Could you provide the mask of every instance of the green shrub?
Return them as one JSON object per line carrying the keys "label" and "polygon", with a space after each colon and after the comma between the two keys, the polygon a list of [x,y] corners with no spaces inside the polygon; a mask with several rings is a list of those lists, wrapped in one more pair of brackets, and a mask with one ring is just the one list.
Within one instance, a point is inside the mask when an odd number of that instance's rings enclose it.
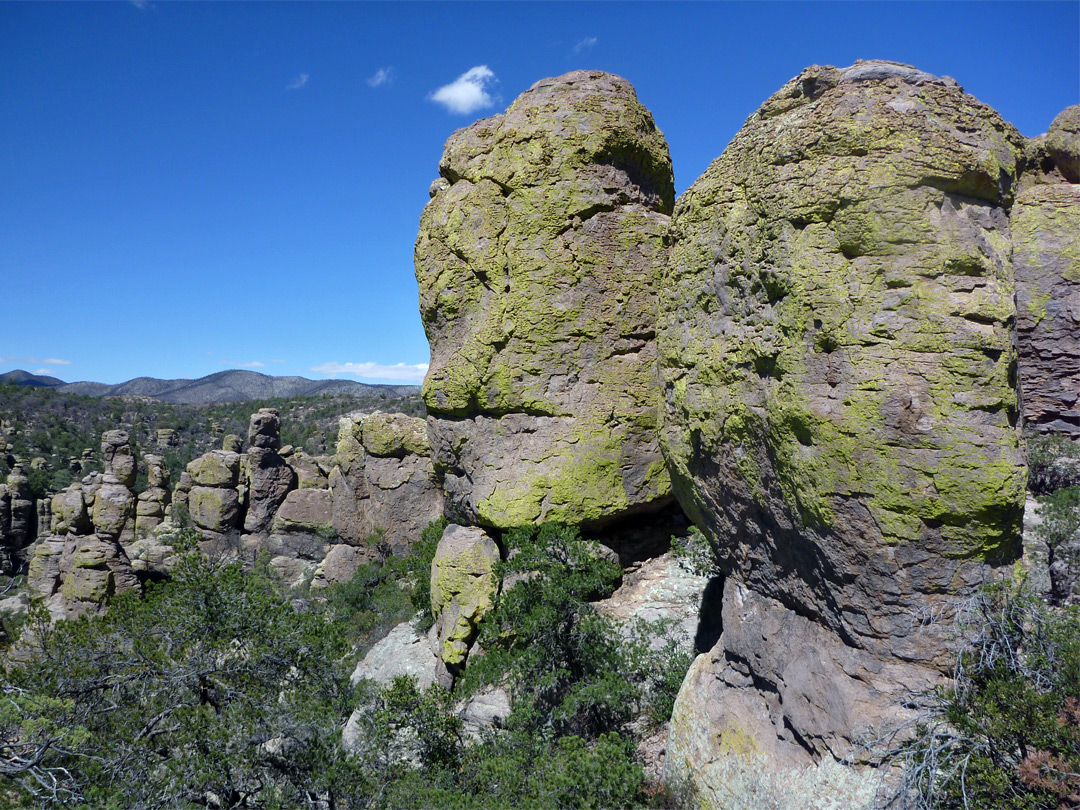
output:
{"label": "green shrub", "polygon": [[910,807],[952,809],[995,808],[1001,810],[1055,810],[1080,803],[1080,610],[1049,608],[1036,597],[998,585],[977,596],[965,610],[964,625],[971,633],[957,663],[952,685],[938,689],[912,705],[921,711],[916,739],[895,755],[905,770],[903,799]]}
{"label": "green shrub", "polygon": [[1030,436],[1026,442],[1026,447],[1029,470],[1028,488],[1035,493],[1046,494],[1062,488],[1080,484],[1080,467],[1068,460],[1080,459],[1080,448],[1068,436],[1058,433]]}

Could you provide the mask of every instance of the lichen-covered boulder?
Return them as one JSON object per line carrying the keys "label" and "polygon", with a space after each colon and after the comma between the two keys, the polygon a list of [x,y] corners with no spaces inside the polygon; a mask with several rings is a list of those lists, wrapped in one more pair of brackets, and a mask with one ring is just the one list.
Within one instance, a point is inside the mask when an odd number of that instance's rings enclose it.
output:
{"label": "lichen-covered boulder", "polygon": [[422,317],[433,355],[423,388],[435,464],[443,474],[449,513],[464,522],[502,528],[542,520],[600,523],[630,511],[669,502],[669,483],[656,442],[654,318],[657,280],[665,253],[663,240],[674,197],[670,159],[665,139],[627,81],[607,73],[579,71],[536,83],[503,113],[453,133],[447,143],[439,168],[442,179],[422,216],[414,254]]}
{"label": "lichen-covered boulder", "polygon": [[82,487],[77,483],[71,485],[53,496],[51,500],[51,532],[58,535],[71,534],[89,534],[92,530],[91,516],[87,506]]}
{"label": "lichen-covered boulder", "polygon": [[376,413],[343,417],[340,421],[334,466],[328,477],[328,485],[333,496],[334,528],[337,535],[350,544],[360,545],[376,530],[382,531],[382,539],[397,553],[404,553],[418,540],[424,528],[443,514],[443,494],[436,478],[426,439],[426,426],[424,420],[399,414]]}
{"label": "lichen-covered boulder", "polygon": [[425,425],[422,420],[399,413],[385,413],[377,411],[366,416],[361,423],[362,445],[369,455],[384,457],[402,457],[408,454],[430,455],[430,446]]}
{"label": "lichen-covered boulder", "polygon": [[448,667],[458,668],[464,664],[471,644],[475,637],[479,619],[492,607],[499,585],[494,572],[495,563],[500,559],[498,546],[482,529],[451,524],[445,529],[432,562],[430,583],[431,603],[439,644],[439,657]]}
{"label": "lichen-covered boulder", "polygon": [[[887,62],[861,62],[849,68],[811,67],[787,84],[750,117],[726,150],[679,200],[671,223],[671,260],[661,288],[657,341],[664,388],[662,442],[679,502],[713,541],[722,570],[749,593],[820,627],[836,645],[865,652],[867,667],[903,659],[918,671],[891,682],[916,681],[951,665],[947,618],[923,633],[913,633],[913,616],[933,614],[1019,555],[1026,471],[1019,439],[1011,325],[1015,316],[1008,216],[1024,142],[1013,128],[951,81]],[[782,716],[731,731],[761,741],[775,738],[844,756],[864,729],[855,727],[874,713],[817,719],[811,728],[785,699]],[[754,691],[781,681],[780,658],[742,659],[726,645],[726,620],[715,677],[752,678]],[[725,593],[724,612],[740,610],[735,589]],[[886,705],[898,695],[886,689],[870,698]],[[834,676],[858,680],[859,674],[839,670]]]}
{"label": "lichen-covered boulder", "polygon": [[234,452],[222,450],[213,450],[199,457],[188,463],[186,470],[193,485],[205,487],[217,487],[234,488],[238,486],[241,463],[241,456]]}
{"label": "lichen-covered boulder", "polygon": [[20,549],[32,542],[37,535],[36,516],[36,505],[28,477],[22,464],[16,462],[7,477],[6,486],[8,502],[5,545],[12,549]]}
{"label": "lichen-covered boulder", "polygon": [[130,443],[130,437],[127,431],[121,430],[109,430],[102,435],[101,448],[106,473],[114,475],[120,484],[129,488],[134,486],[137,474],[137,461]]}
{"label": "lichen-covered boulder", "polygon": [[1028,187],[1018,197],[1011,216],[1017,311],[1016,337],[1019,350],[1019,375],[1022,392],[1025,422],[1039,430],[1061,432],[1080,438],[1080,271],[1080,185],[1051,184]]}
{"label": "lichen-covered boulder", "polygon": [[28,586],[42,597],[53,619],[72,619],[85,614],[101,612],[113,595],[142,588],[123,548],[117,540],[91,534],[62,537],[47,535],[37,544],[29,565]]}
{"label": "lichen-covered boulder", "polygon": [[234,489],[222,487],[194,486],[190,491],[188,499],[188,508],[191,519],[198,528],[221,534],[227,533],[239,527],[240,508],[238,491]]}
{"label": "lichen-covered boulder", "polygon": [[1071,183],[1080,183],[1080,105],[1074,105],[1063,110],[1054,120],[1046,135],[1045,146],[1047,152],[1063,176]]}
{"label": "lichen-covered boulder", "polygon": [[134,527],[135,507],[135,496],[129,488],[118,481],[115,476],[107,474],[102,485],[95,494],[92,516],[93,527],[96,534],[104,538],[118,541],[127,529]]}

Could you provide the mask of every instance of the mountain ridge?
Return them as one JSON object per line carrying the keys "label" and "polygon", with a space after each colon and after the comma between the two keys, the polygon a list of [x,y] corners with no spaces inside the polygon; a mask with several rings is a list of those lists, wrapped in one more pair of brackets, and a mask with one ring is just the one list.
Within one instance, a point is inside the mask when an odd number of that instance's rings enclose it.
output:
{"label": "mountain ridge", "polygon": [[196,379],[162,379],[150,377],[139,377],[114,385],[90,381],[66,382],[55,377],[31,374],[20,368],[0,375],[0,382],[24,386],[47,387],[60,392],[96,397],[119,396],[144,396],[175,404],[203,404],[247,401],[257,399],[326,394],[386,394],[396,396],[419,393],[419,386],[410,385],[370,384],[341,379],[313,380],[297,376],[276,377],[248,370],[235,369],[218,372]]}

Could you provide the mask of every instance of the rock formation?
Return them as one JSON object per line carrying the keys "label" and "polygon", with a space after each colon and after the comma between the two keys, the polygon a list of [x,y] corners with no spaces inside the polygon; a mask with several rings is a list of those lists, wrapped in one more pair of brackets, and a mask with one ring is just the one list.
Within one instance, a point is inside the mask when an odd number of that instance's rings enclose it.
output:
{"label": "rock formation", "polygon": [[450,517],[466,523],[498,528],[551,519],[596,525],[633,511],[669,503],[669,482],[656,442],[654,317],[656,286],[664,257],[663,238],[674,197],[671,164],[665,139],[627,81],[609,74],[579,71],[536,83],[504,112],[454,133],[447,142],[430,200],[423,213],[414,255],[422,318],[433,353],[423,390],[436,469],[442,474]]}
{"label": "rock formation", "polygon": [[1041,432],[1062,432],[1080,440],[1080,254],[1080,160],[1080,106],[1069,108],[1056,118],[1039,151],[1045,153],[1047,160],[1039,161],[1030,183],[1026,183],[1017,197],[1011,216],[1016,286],[1019,368],[1025,423]]}
{"label": "rock formation", "polygon": [[[138,519],[135,494],[132,490],[137,475],[137,464],[126,431],[114,430],[103,434],[101,448],[106,472],[90,474],[51,497],[48,530],[36,544],[29,564],[28,585],[43,598],[53,619],[68,619],[102,610],[114,594],[142,588],[141,583],[124,547],[134,539]],[[167,473],[155,456],[148,456],[149,480],[154,486],[149,491],[156,494],[138,502],[139,506],[151,503],[154,497],[167,498]],[[144,506],[145,518],[151,510]]]}
{"label": "rock formation", "polygon": [[7,573],[16,570],[21,564],[18,559],[23,555],[23,550],[36,538],[38,529],[36,501],[31,491],[29,479],[21,463],[15,463],[6,479],[6,484],[0,484],[0,573]]}
{"label": "rock formation", "polygon": [[328,485],[333,495],[333,526],[337,535],[350,544],[361,545],[376,529],[383,532],[382,540],[396,553],[403,553],[418,540],[423,528],[443,515],[443,495],[435,476],[424,420],[403,415],[375,412],[371,414],[344,418],[340,421],[334,466],[329,473]]}
{"label": "rock formation", "polygon": [[149,454],[144,457],[148,475],[147,489],[138,494],[136,506],[135,531],[136,537],[144,537],[163,522],[168,505],[171,500],[169,471],[160,456]]}
{"label": "rock formation", "polygon": [[1008,214],[1026,144],[1013,128],[951,81],[888,62],[861,62],[849,68],[810,67],[769,99],[676,206],[669,233],[673,251],[661,289],[657,342],[664,389],[662,442],[680,504],[713,541],[725,578],[720,642],[693,668],[676,706],[668,757],[668,775],[702,781],[710,763],[742,751],[766,752],[774,764],[806,764],[828,752],[839,758],[855,753],[858,735],[896,723],[895,698],[933,682],[951,663],[945,606],[1018,557],[1026,472],[1018,429],[1011,326],[1015,317]]}
{"label": "rock formation", "polygon": [[249,450],[247,456],[246,472],[248,501],[247,512],[243,522],[244,530],[249,533],[263,533],[270,529],[275,513],[282,504],[290,491],[296,487],[297,478],[295,473],[278,452],[280,448],[280,419],[277,410],[264,408],[252,415],[248,433]]}
{"label": "rock formation", "polygon": [[476,632],[479,620],[492,606],[499,587],[493,568],[500,558],[499,547],[482,529],[449,524],[439,542],[432,564],[430,588],[432,609],[438,641],[438,655],[451,673],[463,667]]}

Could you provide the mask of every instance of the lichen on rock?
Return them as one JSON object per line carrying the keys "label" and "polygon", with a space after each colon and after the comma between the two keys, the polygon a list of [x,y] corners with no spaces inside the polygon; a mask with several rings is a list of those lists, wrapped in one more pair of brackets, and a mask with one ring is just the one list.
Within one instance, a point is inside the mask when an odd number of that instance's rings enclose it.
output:
{"label": "lichen on rock", "polygon": [[465,522],[500,527],[545,520],[598,523],[637,507],[655,507],[671,500],[656,441],[654,318],[656,286],[664,255],[663,237],[674,196],[670,159],[664,138],[626,80],[599,72],[579,71],[536,83],[502,113],[452,134],[440,164],[442,178],[422,216],[414,254],[423,320],[433,353],[424,389],[434,461],[442,475],[451,515]]}
{"label": "lichen on rock", "polygon": [[[788,83],[749,118],[725,151],[679,200],[671,223],[671,259],[661,287],[657,345],[664,389],[662,443],[678,498],[688,516],[712,538],[722,570],[753,595],[827,630],[839,648],[850,647],[883,661],[902,660],[919,670],[893,682],[912,681],[948,666],[947,621],[926,633],[912,633],[913,615],[934,612],[1018,556],[1026,473],[1020,441],[1012,327],[1015,319],[1009,216],[1025,142],[1013,127],[950,81],[892,62],[861,62],[850,68],[810,67]],[[860,730],[834,717],[819,736],[788,715],[754,733],[789,740],[800,734],[807,751],[845,751]],[[740,667],[762,684],[781,681],[772,658],[743,662],[721,638],[717,677],[736,679]]]}

